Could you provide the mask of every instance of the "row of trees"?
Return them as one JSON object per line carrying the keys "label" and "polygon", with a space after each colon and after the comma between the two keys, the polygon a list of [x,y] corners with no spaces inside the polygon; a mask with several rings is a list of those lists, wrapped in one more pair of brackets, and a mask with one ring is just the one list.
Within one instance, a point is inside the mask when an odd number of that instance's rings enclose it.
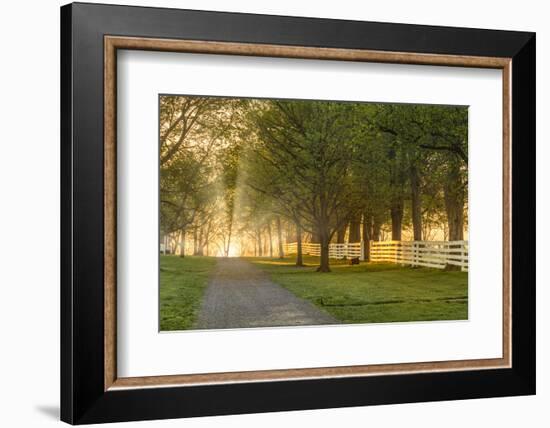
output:
{"label": "row of trees", "polygon": [[218,254],[228,255],[237,241],[241,251],[264,256],[269,241],[269,254],[282,256],[282,244],[285,239],[298,242],[297,264],[302,265],[300,246],[303,240],[318,242],[321,248],[320,272],[330,271],[328,251],[330,242],[352,242],[378,240],[386,233],[394,240],[401,240],[403,231],[411,229],[411,238],[416,240],[429,239],[435,231],[444,230],[449,240],[462,240],[467,220],[467,149],[468,117],[466,107],[283,100],[252,100],[170,96],[161,98],[160,127],[161,200],[161,227],[163,233],[174,233],[184,240],[192,234],[196,254],[201,254],[205,246],[215,245]]}

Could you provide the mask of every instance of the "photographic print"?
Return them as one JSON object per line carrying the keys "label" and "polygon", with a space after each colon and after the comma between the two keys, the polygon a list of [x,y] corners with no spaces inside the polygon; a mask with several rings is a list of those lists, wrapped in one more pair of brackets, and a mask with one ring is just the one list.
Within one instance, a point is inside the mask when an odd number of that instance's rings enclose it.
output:
{"label": "photographic print", "polygon": [[468,106],[462,106],[335,101],[214,97],[213,96],[159,95],[160,259],[160,331],[167,331],[369,323],[457,320],[468,320]]}

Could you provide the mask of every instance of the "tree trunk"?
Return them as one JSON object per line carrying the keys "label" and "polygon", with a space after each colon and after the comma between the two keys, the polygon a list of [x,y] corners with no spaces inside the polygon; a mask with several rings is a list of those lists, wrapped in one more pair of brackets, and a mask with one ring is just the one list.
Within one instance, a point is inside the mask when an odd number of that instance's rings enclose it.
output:
{"label": "tree trunk", "polygon": [[321,241],[320,246],[320,266],[318,267],[317,272],[330,272],[329,259],[329,234],[327,228],[323,227],[321,231],[320,238]]}
{"label": "tree trunk", "polygon": [[224,256],[227,257],[228,257],[229,253],[231,239],[231,235],[229,235],[226,243],[223,250],[224,252]]}
{"label": "tree trunk", "polygon": [[402,198],[394,201],[390,211],[391,216],[392,228],[392,240],[397,241],[401,241],[401,234],[403,214],[403,203]]}
{"label": "tree trunk", "polygon": [[345,223],[339,227],[337,231],[337,240],[336,242],[340,244],[345,243],[345,236],[348,224],[347,222],[343,222]]}
{"label": "tree trunk", "polygon": [[409,170],[410,175],[411,197],[412,205],[413,239],[416,241],[422,240],[422,221],[421,200],[420,179],[418,171],[416,165],[412,165]]}
{"label": "tree trunk", "polygon": [[197,255],[198,247],[198,242],[197,229],[196,226],[193,230],[193,255]]}
{"label": "tree trunk", "polygon": [[364,261],[370,261],[370,245],[372,225],[373,225],[372,216],[366,211],[363,216],[362,238],[363,242],[363,257]]}
{"label": "tree trunk", "polygon": [[381,222],[377,216],[374,216],[373,221],[372,228],[372,232],[371,239],[374,241],[380,241],[381,226]]}
{"label": "tree trunk", "polygon": [[197,250],[196,255],[201,256],[203,256],[203,245],[204,247],[203,238],[203,228],[202,225],[199,231],[198,239]]}
{"label": "tree trunk", "polygon": [[356,243],[361,241],[361,219],[360,215],[357,215],[351,218],[349,225],[349,233],[348,242],[351,243]]}
{"label": "tree trunk", "polygon": [[317,270],[319,272],[330,272],[329,261],[329,245],[331,236],[329,230],[329,220],[327,196],[324,191],[321,191],[319,197],[319,206],[320,210],[317,224],[315,224],[316,228],[319,234],[320,244],[320,264]]}
{"label": "tree trunk", "polygon": [[319,243],[321,242],[320,237],[320,233],[318,229],[314,226],[313,225],[311,236],[310,243]]}
{"label": "tree trunk", "polygon": [[270,220],[267,224],[267,229],[269,241],[269,257],[272,258],[273,256],[273,252],[272,233],[271,226],[271,222]]}
{"label": "tree trunk", "polygon": [[184,258],[185,256],[185,240],[186,234],[185,229],[181,229],[180,234],[180,244],[181,242],[180,249],[180,257]]}
{"label": "tree trunk", "polygon": [[276,216],[276,223],[278,238],[278,250],[279,258],[282,259],[284,258],[283,244],[282,237],[282,232],[280,216]]}
{"label": "tree trunk", "polygon": [[[444,188],[444,198],[449,230],[449,241],[459,241],[463,240],[464,214],[464,192],[460,174],[460,167],[457,162],[453,162],[450,168]],[[460,266],[451,265],[447,265],[445,269],[448,270],[460,270]]]}
{"label": "tree trunk", "polygon": [[390,211],[392,227],[392,240],[397,241],[401,241],[401,234],[403,214],[403,197],[404,171],[401,156],[398,156],[398,154],[397,140],[393,140],[388,156],[391,161],[390,168],[390,190],[392,194],[391,201]]}
{"label": "tree trunk", "polygon": [[297,247],[296,262],[296,266],[300,267],[304,266],[303,262],[302,247],[302,233],[301,224],[298,222],[296,222],[296,237]]}
{"label": "tree trunk", "polygon": [[453,165],[450,170],[444,188],[444,196],[446,212],[448,221],[449,235],[449,241],[463,240],[463,232],[464,220],[463,216],[464,206],[464,196],[461,182],[460,181],[460,173],[458,165]]}
{"label": "tree trunk", "polygon": [[458,241],[463,240],[463,215],[462,211],[464,207],[454,201],[449,201],[446,196],[446,210],[448,218],[449,236],[449,241]]}
{"label": "tree trunk", "polygon": [[209,243],[211,230],[212,224],[212,220],[210,219],[207,224],[206,227],[206,231],[204,234],[203,248],[205,249],[205,255],[208,256],[209,256]]}
{"label": "tree trunk", "polygon": [[228,257],[230,249],[231,241],[232,237],[233,217],[231,213],[231,217],[230,215],[227,229],[228,236],[227,234],[227,245],[225,249],[224,247],[225,257]]}
{"label": "tree trunk", "polygon": [[258,253],[259,257],[262,257],[263,255],[262,241],[261,236],[261,232],[259,228],[258,227],[256,234],[257,232],[258,249]]}

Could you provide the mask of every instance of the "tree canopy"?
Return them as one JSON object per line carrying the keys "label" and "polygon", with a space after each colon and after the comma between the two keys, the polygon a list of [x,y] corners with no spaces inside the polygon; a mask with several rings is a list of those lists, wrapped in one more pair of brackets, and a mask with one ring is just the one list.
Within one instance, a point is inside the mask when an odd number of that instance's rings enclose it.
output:
{"label": "tree canopy", "polygon": [[467,165],[468,109],[461,106],[420,105],[294,100],[241,99],[182,96],[162,96],[160,101],[160,197],[161,233],[168,234],[178,241],[182,255],[191,244],[194,254],[274,256],[277,241],[277,255],[282,257],[283,241],[298,243],[297,265],[301,264],[301,243],[305,241],[318,242],[321,248],[320,271],[329,271],[329,243],[334,242],[353,242],[385,239],[402,240],[404,234],[415,240],[462,240],[467,226]]}

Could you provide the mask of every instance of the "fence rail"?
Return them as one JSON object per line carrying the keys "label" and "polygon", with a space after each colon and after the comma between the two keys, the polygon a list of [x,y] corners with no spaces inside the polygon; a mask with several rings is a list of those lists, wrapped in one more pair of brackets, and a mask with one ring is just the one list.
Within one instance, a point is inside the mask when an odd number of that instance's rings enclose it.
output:
{"label": "fence rail", "polygon": [[381,261],[442,269],[449,265],[459,266],[463,272],[468,270],[468,241],[385,241],[383,242],[372,242],[370,255],[372,261]]}
{"label": "fence rail", "polygon": [[[468,271],[468,241],[386,241],[370,242],[370,260],[374,262],[389,262],[414,266],[419,266],[443,269],[448,265],[458,266],[463,271]],[[359,243],[337,244],[329,244],[329,257],[338,259],[356,257],[363,259],[364,242]],[[320,244],[302,243],[302,254],[320,256]],[[295,254],[297,250],[297,242],[285,244],[284,250],[286,254]]]}
{"label": "fence rail", "polygon": [[[363,243],[359,242],[357,243],[329,244],[329,257],[338,259],[356,257],[362,258],[363,250]],[[302,243],[302,253],[306,255],[320,256],[320,244],[308,243]],[[297,254],[297,242],[291,243],[285,244],[284,249],[285,254]]]}

